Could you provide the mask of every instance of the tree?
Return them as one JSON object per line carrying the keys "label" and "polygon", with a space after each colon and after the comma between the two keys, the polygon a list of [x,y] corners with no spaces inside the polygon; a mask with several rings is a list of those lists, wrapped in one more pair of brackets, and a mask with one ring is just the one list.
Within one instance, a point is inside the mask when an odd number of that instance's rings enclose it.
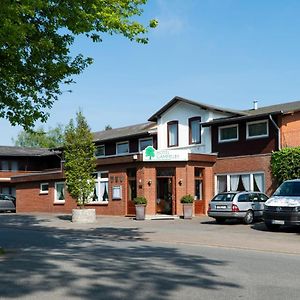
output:
{"label": "tree", "polygon": [[109,125],[105,125],[105,131],[110,130],[112,129],[111,125],[107,124]]}
{"label": "tree", "polygon": [[25,131],[21,131],[17,136],[16,140],[12,139],[13,143],[17,146],[24,147],[35,147],[50,148],[54,148],[62,146],[64,142],[64,125],[60,124],[53,128],[49,127],[48,131],[45,131],[41,125],[37,130]]}
{"label": "tree", "polygon": [[82,208],[90,199],[93,194],[95,184],[93,176],[93,172],[95,172],[96,160],[94,153],[96,149],[93,141],[93,137],[89,127],[85,118],[81,112],[78,112],[76,116],[76,126],[72,118],[67,127],[65,133],[64,154],[66,183],[69,194],[76,200],[78,205]]}
{"label": "tree", "polygon": [[39,120],[45,122],[49,115],[48,111],[61,93],[61,85],[74,82],[72,76],[80,73],[92,62],[92,58],[86,58],[79,54],[73,58],[70,55],[70,47],[73,43],[76,36],[84,34],[94,42],[102,42],[102,33],[115,34],[121,34],[130,40],[134,40],[139,43],[147,43],[148,39],[145,36],[150,27],[155,27],[158,23],[152,19],[147,27],[134,20],[143,13],[142,7],[148,0],[29,0],[2,0],[0,8],[0,117],[8,119],[12,125],[21,125],[26,130],[32,128],[35,121]]}
{"label": "tree", "polygon": [[285,148],[279,151],[274,152],[272,153],[271,162],[271,167],[273,176],[277,179],[279,183],[281,183],[286,180],[300,178],[300,147],[297,147],[293,148]]}

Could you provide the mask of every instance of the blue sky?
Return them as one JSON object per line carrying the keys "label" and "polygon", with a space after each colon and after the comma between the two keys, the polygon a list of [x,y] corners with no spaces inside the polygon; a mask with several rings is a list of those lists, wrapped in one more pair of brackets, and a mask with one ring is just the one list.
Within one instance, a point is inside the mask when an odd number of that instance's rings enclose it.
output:
{"label": "blue sky", "polygon": [[[184,0],[149,0],[144,9],[143,20],[155,18],[159,20],[159,26],[148,34],[150,41],[148,45],[139,45],[119,36],[104,36],[102,43],[94,44],[83,38],[79,38],[73,48],[74,53],[80,52],[95,59],[95,63],[74,79],[77,83],[65,89],[72,89],[72,93],[64,93],[51,111],[51,116],[44,128],[53,127],[58,123],[67,124],[80,108],[86,117],[93,131],[101,131],[109,123],[113,128],[145,122],[155,112],[176,95],[213,105],[237,109],[246,109],[252,107],[253,100],[258,100],[258,106],[264,106],[279,103],[300,100],[300,1],[296,0]],[[12,140],[22,128],[11,126],[6,120],[0,120],[0,145],[12,145]]]}

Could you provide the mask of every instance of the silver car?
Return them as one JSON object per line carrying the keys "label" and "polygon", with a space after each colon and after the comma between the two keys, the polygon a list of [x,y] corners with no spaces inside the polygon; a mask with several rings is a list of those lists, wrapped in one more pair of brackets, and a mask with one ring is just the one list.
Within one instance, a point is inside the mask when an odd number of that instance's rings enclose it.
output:
{"label": "silver car", "polygon": [[226,192],[217,194],[210,202],[208,212],[208,216],[215,218],[216,222],[220,223],[224,223],[226,219],[239,219],[243,220],[247,224],[251,224],[255,218],[262,218],[264,206],[264,203],[268,200],[268,196],[263,193],[257,192],[247,192]]}
{"label": "silver car", "polygon": [[14,196],[7,194],[0,194],[0,211],[7,211],[16,212],[16,198]]}

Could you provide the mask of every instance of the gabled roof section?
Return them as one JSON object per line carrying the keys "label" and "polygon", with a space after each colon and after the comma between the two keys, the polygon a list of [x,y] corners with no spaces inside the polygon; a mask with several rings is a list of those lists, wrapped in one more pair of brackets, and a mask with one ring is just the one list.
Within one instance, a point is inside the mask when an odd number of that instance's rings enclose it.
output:
{"label": "gabled roof section", "polygon": [[177,96],[174,97],[174,98],[165,105],[147,120],[156,122],[158,118],[165,112],[174,105],[179,102],[181,102],[193,105],[206,110],[213,110],[219,112],[242,116],[248,114],[244,112],[236,110],[228,109],[215,106],[206,104],[204,103],[198,102],[184,98]]}
{"label": "gabled roof section", "polygon": [[148,122],[146,123],[133,125],[124,127],[107,130],[96,132],[93,133],[93,137],[95,143],[96,142],[118,139],[124,139],[135,136],[139,136],[147,134],[152,134],[156,132],[156,123],[152,122]]}
{"label": "gabled roof section", "polygon": [[243,110],[244,116],[237,116],[221,118],[215,119],[211,121],[201,124],[205,127],[218,124],[224,124],[245,120],[249,120],[253,119],[266,117],[270,115],[276,115],[292,113],[299,111],[300,111],[300,101],[293,101],[295,102],[290,102],[263,107],[255,109]]}
{"label": "gabled roof section", "polygon": [[266,114],[273,113],[277,111],[282,111],[283,114],[290,113],[298,111],[300,111],[300,101],[293,101],[295,102],[290,102],[279,104],[268,106],[263,107],[255,109],[246,110],[242,111],[246,113],[246,114],[253,115]]}
{"label": "gabled roof section", "polygon": [[48,150],[50,149],[44,148],[32,148],[26,147],[6,146],[0,146],[0,156],[15,157],[34,157],[49,156],[54,155],[58,152],[52,151]]}

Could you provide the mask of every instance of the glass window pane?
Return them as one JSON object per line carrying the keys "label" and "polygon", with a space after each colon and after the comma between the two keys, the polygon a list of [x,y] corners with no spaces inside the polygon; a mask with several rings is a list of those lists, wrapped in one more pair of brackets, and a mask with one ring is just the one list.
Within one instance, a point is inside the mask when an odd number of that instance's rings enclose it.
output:
{"label": "glass window pane", "polygon": [[151,146],[153,146],[153,142],[152,138],[148,138],[150,139],[142,139],[139,141],[139,145],[140,151],[143,151],[146,147]]}
{"label": "glass window pane", "polygon": [[96,157],[105,156],[105,146],[103,145],[99,146],[96,147],[95,155]]}
{"label": "glass window pane", "polygon": [[237,139],[237,128],[235,125],[234,127],[220,128],[220,140],[228,140]]}
{"label": "glass window pane", "polygon": [[128,142],[123,142],[125,143],[121,143],[117,144],[117,154],[120,154],[129,153],[129,146]]}
{"label": "glass window pane", "polygon": [[219,193],[226,192],[227,190],[227,176],[225,175],[219,175],[221,176],[217,176],[217,192]]}
{"label": "glass window pane", "polygon": [[99,200],[102,201],[108,201],[108,183],[107,181],[104,181],[100,182],[100,187]]}
{"label": "glass window pane", "polygon": [[56,200],[65,200],[64,189],[64,183],[56,183]]}
{"label": "glass window pane", "polygon": [[248,136],[251,137],[257,136],[266,135],[268,134],[267,129],[267,122],[262,122],[260,123],[248,124]]}
{"label": "glass window pane", "polygon": [[202,200],[202,180],[198,179],[196,180],[195,181],[195,195],[197,200]]}
{"label": "glass window pane", "polygon": [[173,123],[175,124],[169,124],[168,127],[169,146],[177,146],[178,144],[178,139],[177,141],[178,133],[178,128],[177,123]]}
{"label": "glass window pane", "polygon": [[201,141],[201,131],[200,120],[196,119],[198,120],[195,120],[191,121],[190,125],[191,135],[191,143],[200,143]]}

